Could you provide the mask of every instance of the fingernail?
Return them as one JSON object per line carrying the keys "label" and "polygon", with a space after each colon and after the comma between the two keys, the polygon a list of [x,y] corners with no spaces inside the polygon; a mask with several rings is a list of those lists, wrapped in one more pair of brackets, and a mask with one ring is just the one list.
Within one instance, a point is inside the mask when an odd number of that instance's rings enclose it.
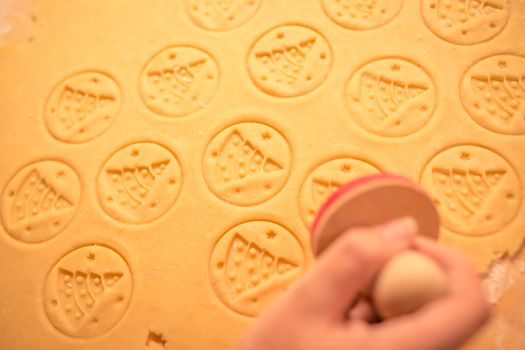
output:
{"label": "fingernail", "polygon": [[407,240],[416,234],[418,230],[418,225],[416,221],[413,217],[409,216],[394,220],[382,226],[381,233],[385,239],[390,240]]}

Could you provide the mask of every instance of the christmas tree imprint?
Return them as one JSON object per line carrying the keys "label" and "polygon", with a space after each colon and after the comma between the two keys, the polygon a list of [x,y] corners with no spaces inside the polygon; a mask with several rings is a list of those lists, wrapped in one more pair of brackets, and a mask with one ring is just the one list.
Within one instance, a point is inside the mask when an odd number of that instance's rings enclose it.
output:
{"label": "christmas tree imprint", "polygon": [[210,283],[223,303],[234,311],[247,316],[255,316],[259,314],[288,287],[290,283],[304,270],[305,260],[304,248],[294,235],[285,228],[275,223],[267,221],[249,221],[236,226],[221,236],[212,251],[209,263]]}
{"label": "christmas tree imprint", "polygon": [[108,121],[114,117],[115,112],[116,96],[102,94],[84,89],[74,87],[66,84],[61,91],[55,106],[51,108],[51,113],[55,118],[64,137],[71,137],[78,134],[83,134],[92,126],[102,121]]}
{"label": "christmas tree imprint", "polygon": [[338,12],[345,15],[349,17],[355,18],[368,19],[372,15],[379,14],[382,8],[379,7],[381,0],[347,0],[345,1],[333,1],[337,4]]}
{"label": "christmas tree imprint", "polygon": [[480,24],[491,20],[491,18],[500,15],[497,13],[505,10],[506,4],[503,0],[482,1],[476,0],[454,0],[451,5],[449,1],[437,0],[437,4],[433,8],[441,20],[440,23],[448,27],[464,27],[473,26],[478,27]]}
{"label": "christmas tree imprint", "polygon": [[368,113],[373,114],[375,118],[381,121],[385,121],[389,119],[400,119],[399,114],[411,105],[419,101],[419,98],[430,88],[426,85],[400,81],[391,79],[387,77],[368,72],[364,72],[361,77],[360,84],[360,97],[359,101],[364,109]]}
{"label": "christmas tree imprint", "polygon": [[73,208],[74,204],[49,184],[37,169],[33,169],[24,179],[13,194],[15,198],[12,205],[12,215],[11,217],[13,225],[30,227],[33,223],[49,216],[58,215],[62,212]]}
{"label": "christmas tree imprint", "polygon": [[129,145],[119,150],[110,156],[100,171],[97,181],[97,189],[99,202],[108,214],[119,221],[136,224],[150,222],[165,214],[177,199],[182,183],[182,172],[176,156],[164,147],[155,143],[143,142]]}
{"label": "christmas tree imprint", "polygon": [[148,195],[154,188],[156,182],[162,175],[167,165],[171,162],[168,160],[161,161],[152,163],[148,166],[126,167],[119,169],[112,168],[106,170],[108,181],[113,187],[113,192],[118,193],[120,206],[127,206],[128,204],[135,208],[142,206],[147,202]]}
{"label": "christmas tree imprint", "polygon": [[422,14],[426,24],[435,34],[445,40],[456,44],[467,45],[477,44],[491,39],[501,32],[509,20],[511,9],[509,5],[510,0],[422,0]]}
{"label": "christmas tree imprint", "polygon": [[325,80],[331,68],[332,52],[328,43],[322,35],[310,28],[299,25],[283,25],[269,31],[260,37],[251,48],[248,58],[248,70],[254,83],[264,92],[273,96],[290,98],[306,94],[318,88]]}
{"label": "christmas tree imprint", "polygon": [[214,13],[220,20],[224,21],[229,19],[232,20],[241,7],[246,6],[246,0],[213,0],[209,3]]}
{"label": "christmas tree imprint", "polygon": [[100,335],[113,327],[123,316],[129,303],[132,292],[132,274],[125,260],[116,252],[111,249],[98,244],[94,244],[75,249],[64,256],[55,264],[47,276],[43,299],[46,313],[53,326],[66,335],[76,338],[88,338]]}
{"label": "christmas tree imprint", "polygon": [[287,180],[291,165],[291,154],[288,142],[278,131],[264,124],[252,122],[243,122],[227,127],[212,138],[207,147],[203,163],[203,174],[207,184],[214,194],[221,199],[234,205],[247,206],[258,204],[270,198],[280,191]]}
{"label": "christmas tree imprint", "polygon": [[298,265],[289,261],[285,258],[276,256],[264,248],[244,238],[240,233],[236,233],[233,237],[226,253],[225,265],[225,277],[228,281],[228,285],[231,291],[231,299],[235,299],[252,290],[256,292],[260,288],[264,288],[272,283],[277,277],[284,276],[298,268]]}
{"label": "christmas tree imprint", "polygon": [[506,174],[506,170],[489,170],[482,172],[460,169],[433,168],[432,175],[433,184],[437,195],[437,205],[449,214],[468,223],[476,220],[481,212],[485,212],[487,201],[493,191],[498,191],[498,186]]}
{"label": "christmas tree imprint", "polygon": [[502,76],[490,74],[491,75],[475,75],[471,77],[471,86],[477,102],[474,106],[477,110],[481,110],[489,114],[496,120],[505,126],[511,125],[518,117],[522,123],[525,121],[525,76],[518,76],[508,75]]}
{"label": "christmas tree imprint", "polygon": [[261,0],[188,0],[188,5],[189,15],[196,24],[206,29],[219,31],[230,30],[241,25],[254,16],[260,6]]}
{"label": "christmas tree imprint", "polygon": [[60,268],[57,276],[58,294],[53,302],[56,306],[61,308],[61,311],[70,325],[77,331],[81,330],[87,322],[97,322],[97,313],[100,312],[100,307],[96,304],[101,304],[115,296],[115,292],[112,292],[112,288],[118,284],[123,275],[121,272],[106,272],[102,276],[96,273]]}
{"label": "christmas tree imprint", "polygon": [[139,79],[139,87],[143,102],[154,112],[160,115],[170,117],[179,117],[188,115],[205,107],[213,97],[217,88],[219,77],[219,72],[216,62],[210,55],[203,51],[192,47],[184,46],[175,46],[167,48],[150,58],[143,69]]}
{"label": "christmas tree imprint", "polygon": [[403,4],[402,0],[322,0],[323,7],[328,16],[336,23],[348,29],[359,30],[368,30],[382,26],[393,20],[401,9]]}
{"label": "christmas tree imprint", "polygon": [[217,157],[217,162],[216,179],[219,186],[236,185],[252,178],[260,178],[284,170],[284,167],[267,155],[249,140],[243,137],[241,133],[237,130],[233,130],[231,134],[228,136],[223,144]]}
{"label": "christmas tree imprint", "polygon": [[334,180],[330,180],[321,178],[315,178],[312,180],[311,197],[315,208],[320,208],[332,194],[338,191],[344,184]]}
{"label": "christmas tree imprint", "polygon": [[116,81],[110,76],[98,71],[85,71],[70,76],[58,84],[49,95],[45,106],[44,119],[49,132],[58,140],[68,143],[83,143],[93,139],[108,130],[116,118],[121,104],[121,91]]}
{"label": "christmas tree imprint", "polygon": [[298,204],[303,221],[307,228],[309,229],[313,223],[318,211],[331,195],[338,191],[344,185],[361,177],[379,173],[380,172],[376,167],[365,161],[353,158],[338,158],[324,162],[311,171],[307,176],[301,187],[298,199]]}
{"label": "christmas tree imprint", "polygon": [[201,74],[203,68],[207,61],[206,58],[203,58],[194,60],[188,64],[184,65],[180,65],[174,64],[173,66],[160,69],[150,69],[147,74],[147,80],[154,89],[150,94],[150,98],[159,99],[165,104],[173,104],[178,105],[191,99],[190,91],[193,86],[197,86],[199,81],[205,79],[204,74]]}
{"label": "christmas tree imprint", "polygon": [[[317,40],[314,36],[290,45],[277,45],[270,50],[256,52],[255,55],[257,61],[267,68],[268,76],[265,76],[263,80],[269,80],[282,85],[286,84],[293,87],[299,80],[304,67],[308,59],[308,54],[313,48]],[[280,35],[285,35],[281,33]]]}

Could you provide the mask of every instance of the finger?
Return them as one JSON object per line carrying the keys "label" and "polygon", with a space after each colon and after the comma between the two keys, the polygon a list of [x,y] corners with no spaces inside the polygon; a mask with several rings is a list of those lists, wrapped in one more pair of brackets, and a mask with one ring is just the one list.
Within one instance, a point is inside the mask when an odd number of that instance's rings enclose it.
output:
{"label": "finger", "polygon": [[[472,288],[480,286],[481,280],[473,267],[464,255],[454,249],[440,245],[424,237],[418,237],[414,243],[414,248],[432,258],[439,264],[440,264],[447,274],[449,279],[449,287],[453,293],[454,292],[462,288]],[[468,284],[463,280],[465,273],[472,279],[479,283]],[[481,293],[479,296],[482,296],[482,288],[474,288]]]}
{"label": "finger", "polygon": [[429,256],[441,265],[447,274],[449,287],[447,296],[450,303],[457,303],[456,307],[463,308],[467,308],[479,310],[479,314],[474,315],[482,322],[487,316],[488,305],[482,287],[480,277],[466,257],[459,252],[451,248],[447,248],[429,240],[424,238],[418,238],[415,242],[415,249],[416,249]]}
{"label": "finger", "polygon": [[402,218],[381,226],[352,230],[343,234],[325,250],[318,263],[294,288],[301,301],[296,304],[304,313],[336,320],[342,320],[346,318],[349,305],[353,304],[361,291],[370,285],[381,266],[393,255],[409,246],[417,230],[417,223],[411,218]]}
{"label": "finger", "polygon": [[362,299],[349,311],[348,317],[350,321],[364,321],[368,323],[372,323],[377,322],[378,319],[374,311],[372,306],[369,301]]}
{"label": "finger", "polygon": [[451,249],[443,247],[425,239],[418,238],[415,242],[415,248],[435,259],[444,269],[448,278],[449,287],[448,291],[444,296],[410,315],[393,319],[377,326],[374,330],[377,335],[374,342],[375,348],[387,347],[388,344],[394,344],[406,350],[419,349],[431,350],[452,349],[457,348],[473,334],[488,318],[488,305],[484,297],[479,277],[470,263],[465,257]]}

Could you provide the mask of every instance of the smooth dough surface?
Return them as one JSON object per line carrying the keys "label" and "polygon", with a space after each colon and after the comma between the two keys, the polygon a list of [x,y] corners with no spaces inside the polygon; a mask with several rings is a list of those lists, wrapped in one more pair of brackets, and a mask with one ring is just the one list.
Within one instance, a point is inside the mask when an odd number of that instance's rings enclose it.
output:
{"label": "smooth dough surface", "polygon": [[3,277],[0,292],[0,349],[122,349],[215,349],[230,348],[241,333],[312,264],[309,227],[322,202],[347,181],[379,172],[399,173],[423,185],[434,199],[442,218],[441,242],[464,251],[482,272],[489,270],[492,261],[518,253],[525,235],[525,70],[525,1],[399,0],[207,0],[2,1],[21,5],[12,13],[0,10],[0,272]]}

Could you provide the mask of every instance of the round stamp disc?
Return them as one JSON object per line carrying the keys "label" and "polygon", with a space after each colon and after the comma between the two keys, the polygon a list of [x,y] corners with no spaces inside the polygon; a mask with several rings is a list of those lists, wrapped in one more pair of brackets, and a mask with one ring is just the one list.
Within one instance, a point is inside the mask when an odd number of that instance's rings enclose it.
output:
{"label": "round stamp disc", "polygon": [[373,175],[358,179],[344,186],[330,197],[320,210],[312,229],[312,246],[314,254],[318,256],[343,232],[353,228],[378,225],[401,217],[410,216],[414,218],[418,224],[419,234],[436,240],[439,234],[439,215],[431,199],[418,185],[407,179],[396,175]]}

